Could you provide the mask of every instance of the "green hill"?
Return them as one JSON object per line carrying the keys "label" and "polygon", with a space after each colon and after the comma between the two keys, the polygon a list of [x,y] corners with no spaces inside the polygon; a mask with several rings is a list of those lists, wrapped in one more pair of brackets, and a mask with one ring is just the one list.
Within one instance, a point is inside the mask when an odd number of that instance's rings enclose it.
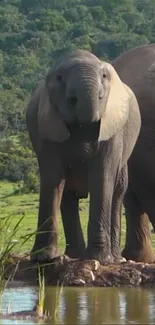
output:
{"label": "green hill", "polygon": [[155,0],[40,0],[1,0],[0,3],[0,133],[1,137],[0,142],[0,180],[7,180],[15,182],[23,181],[27,190],[37,190],[36,181],[36,166],[26,132],[24,112],[28,98],[32,89],[37,85],[39,81],[44,75],[50,65],[62,54],[72,49],[79,48],[86,49],[107,60],[113,59],[123,51],[140,44],[155,42]]}

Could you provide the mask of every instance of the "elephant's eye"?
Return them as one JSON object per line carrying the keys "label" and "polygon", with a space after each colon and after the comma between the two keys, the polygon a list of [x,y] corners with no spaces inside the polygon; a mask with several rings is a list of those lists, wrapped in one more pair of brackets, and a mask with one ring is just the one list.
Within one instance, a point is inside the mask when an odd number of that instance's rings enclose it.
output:
{"label": "elephant's eye", "polygon": [[57,75],[56,78],[58,82],[61,82],[62,80],[62,76],[61,75]]}
{"label": "elephant's eye", "polygon": [[104,83],[104,81],[107,77],[107,73],[104,69],[102,72],[101,79],[102,79],[102,83]]}

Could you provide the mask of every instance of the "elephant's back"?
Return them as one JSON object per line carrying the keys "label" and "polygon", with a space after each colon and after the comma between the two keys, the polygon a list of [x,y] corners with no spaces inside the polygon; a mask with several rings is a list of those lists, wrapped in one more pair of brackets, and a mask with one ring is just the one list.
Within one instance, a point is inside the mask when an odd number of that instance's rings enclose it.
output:
{"label": "elephant's back", "polygon": [[155,104],[154,106],[155,100],[155,44],[146,45],[137,47],[126,52],[125,52],[114,60],[112,64],[123,82],[125,83],[132,89],[136,96],[140,107],[141,115],[143,119],[150,118],[155,120]]}
{"label": "elephant's back", "polygon": [[[118,74],[124,83],[125,83],[132,89],[135,94],[137,98],[142,118],[142,122],[140,134],[133,151],[131,156],[129,160],[129,164],[130,182],[135,185],[136,179],[138,183],[144,176],[146,182],[152,184],[151,178],[153,177],[152,172],[152,167],[155,163],[154,149],[155,145],[155,78],[155,44],[150,45],[138,47],[124,53],[114,60],[112,63]],[[131,178],[132,173],[133,173],[133,177]]]}
{"label": "elephant's back", "polygon": [[143,75],[147,73],[147,72],[155,61],[155,44],[151,44],[149,45],[145,45],[133,48],[123,53],[114,60],[113,59],[112,64],[119,75],[123,82],[128,83],[126,84],[130,83],[130,87],[135,84],[136,84],[139,79],[143,77]]}

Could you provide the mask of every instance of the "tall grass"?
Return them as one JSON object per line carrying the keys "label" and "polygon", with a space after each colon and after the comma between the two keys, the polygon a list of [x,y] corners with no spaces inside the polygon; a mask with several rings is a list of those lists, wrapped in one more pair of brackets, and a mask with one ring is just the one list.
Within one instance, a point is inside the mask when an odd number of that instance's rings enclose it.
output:
{"label": "tall grass", "polygon": [[[2,309],[3,295],[6,288],[10,279],[14,277],[15,271],[16,273],[18,266],[18,262],[12,274],[6,279],[5,274],[10,274],[9,270],[10,260],[11,256],[14,251],[16,245],[19,245],[17,239],[16,241],[17,234],[22,228],[22,223],[24,216],[21,217],[13,228],[11,230],[12,219],[12,215],[8,215],[10,216],[0,218],[0,234],[1,238],[0,247],[0,313],[2,313]],[[52,318],[57,319],[61,293],[62,291],[62,285],[60,288],[57,286],[55,301],[54,315],[48,315],[50,311],[44,311],[45,299],[45,288],[44,265],[40,266],[36,266],[38,269],[38,280],[39,288],[38,299],[38,303],[36,307],[36,311],[39,318],[45,316]],[[25,245],[25,242],[29,240],[34,235],[34,231],[33,233],[27,234],[21,237],[20,246]],[[9,303],[8,305],[7,313],[9,313]]]}
{"label": "tall grass", "polygon": [[[10,267],[9,264],[10,259],[12,252],[13,254],[14,249],[18,242],[18,240],[16,240],[16,236],[19,231],[21,227],[21,224],[23,220],[24,216],[21,217],[13,228],[14,229],[11,229],[12,219],[12,215],[8,215],[10,216],[2,217],[0,219],[0,234],[1,238],[0,245],[0,312],[2,309],[2,303],[4,291],[6,288],[10,280],[14,275],[17,270],[18,266],[18,262],[13,273],[8,276],[7,280],[5,274],[8,273],[8,274],[11,272],[7,272]],[[29,239],[29,235],[28,238],[23,237],[21,241],[21,247],[25,242],[25,241]]]}
{"label": "tall grass", "polygon": [[23,217],[19,219],[18,223],[14,226],[13,231],[10,232],[11,220],[12,216],[10,214],[9,216],[0,218],[0,234],[1,238],[0,247],[0,309],[2,309],[2,300],[4,291],[10,279],[10,276],[6,281],[5,277],[6,265],[9,260],[10,255],[12,251],[16,244],[15,237],[18,230]]}
{"label": "tall grass", "polygon": [[55,299],[54,314],[54,320],[57,321],[59,320],[58,312],[60,304],[61,296],[63,292],[63,285],[62,283],[59,287],[59,282],[57,283],[56,294]]}
{"label": "tall grass", "polygon": [[44,315],[45,311],[44,311],[45,295],[45,280],[43,268],[42,267],[42,271],[38,265],[38,274],[39,290],[38,305],[38,312],[40,315]]}
{"label": "tall grass", "polygon": [[58,280],[56,290],[53,303],[54,303],[54,310],[53,315],[50,314],[50,310],[46,310],[45,307],[45,299],[46,293],[45,280],[44,271],[43,267],[38,266],[38,275],[39,289],[38,300],[38,304],[36,307],[36,311],[37,309],[38,316],[45,316],[49,318],[55,320],[53,321],[58,321],[59,319],[58,312],[60,304],[61,297],[63,290],[63,284],[60,285]]}

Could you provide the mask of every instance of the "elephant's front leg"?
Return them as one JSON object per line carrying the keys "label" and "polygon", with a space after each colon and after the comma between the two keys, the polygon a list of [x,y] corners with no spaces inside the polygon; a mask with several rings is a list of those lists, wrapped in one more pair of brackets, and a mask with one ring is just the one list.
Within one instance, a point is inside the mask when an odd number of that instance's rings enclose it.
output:
{"label": "elephant's front leg", "polygon": [[64,229],[66,240],[66,247],[65,254],[72,258],[79,258],[83,256],[84,254],[85,248],[85,244],[81,226],[79,212],[79,200],[77,196],[75,191],[65,190],[64,189],[61,205],[61,210]]}
{"label": "elephant's front leg", "polygon": [[126,164],[122,169],[119,175],[114,192],[113,196],[112,205],[111,224],[111,245],[112,253],[115,262],[120,262],[124,260],[125,260],[121,255],[120,247],[121,227],[121,209],[123,201],[124,195],[126,191],[128,183],[128,169]]}
{"label": "elephant's front leg", "polygon": [[55,186],[52,177],[45,175],[41,175],[40,194],[40,202],[39,209],[38,224],[36,236],[34,246],[31,253],[31,259],[34,261],[48,261],[57,256],[58,252],[57,251],[57,239],[58,233],[57,226],[57,218],[58,210],[60,206],[60,203],[64,186],[64,180],[60,181]]}
{"label": "elephant's front leg", "polygon": [[101,264],[109,263],[113,263],[113,257],[111,251],[111,216],[112,202],[114,183],[112,173],[111,164],[108,164],[108,160],[105,164],[102,158],[98,157],[90,168],[89,177],[90,203],[89,211],[88,234],[88,244],[86,252],[86,258],[97,259]]}

